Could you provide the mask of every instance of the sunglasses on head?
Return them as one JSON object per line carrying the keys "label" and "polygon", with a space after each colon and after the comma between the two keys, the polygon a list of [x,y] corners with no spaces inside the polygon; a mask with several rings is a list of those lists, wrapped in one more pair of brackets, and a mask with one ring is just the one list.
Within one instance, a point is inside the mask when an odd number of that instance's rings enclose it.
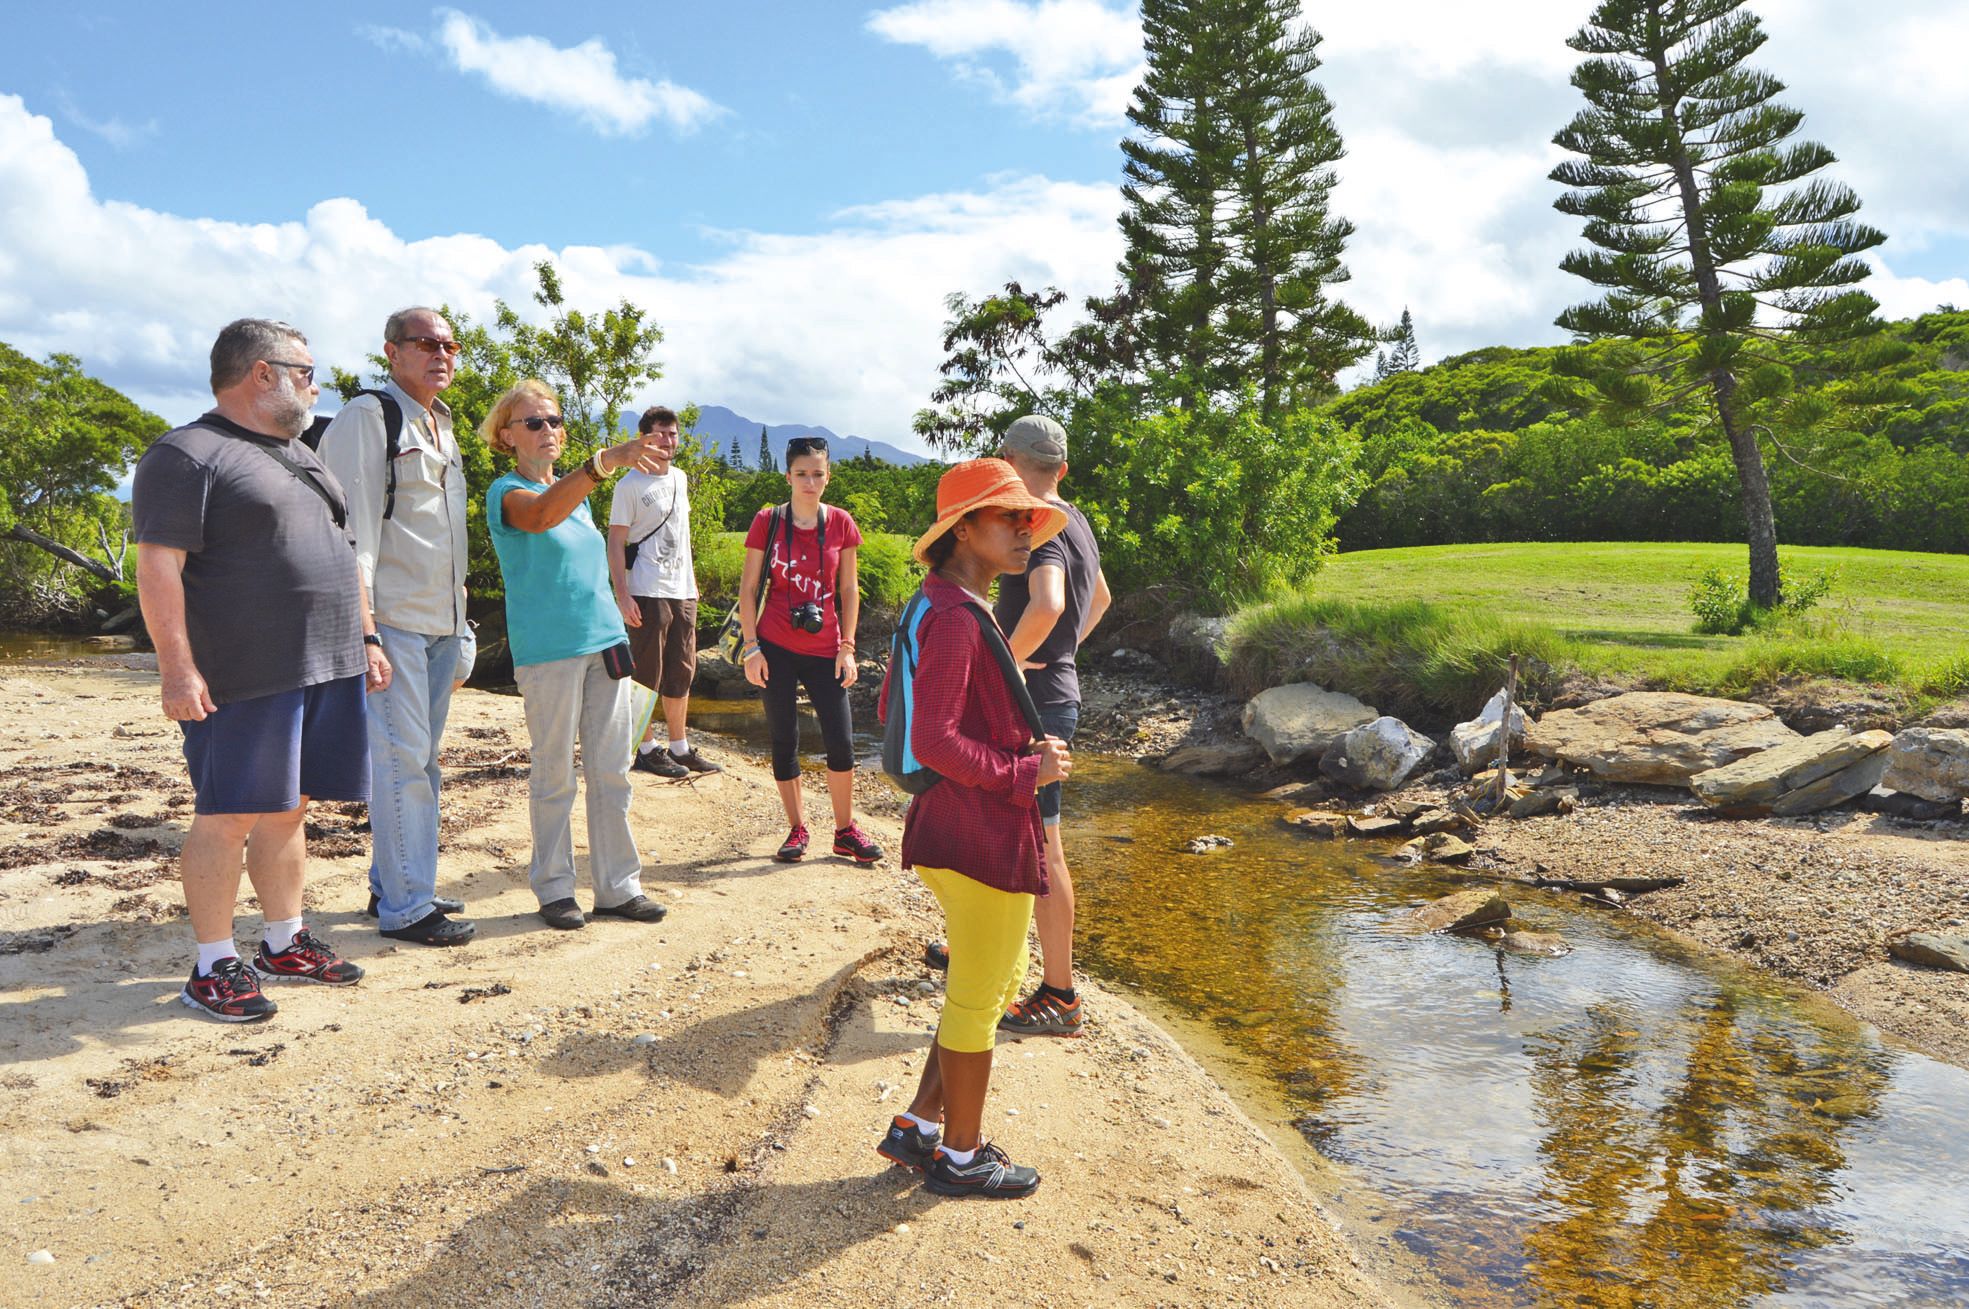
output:
{"label": "sunglasses on head", "polygon": [[522,425],[532,432],[539,432],[544,428],[561,429],[563,425],[563,418],[560,414],[542,416],[535,416],[514,420],[514,425]]}

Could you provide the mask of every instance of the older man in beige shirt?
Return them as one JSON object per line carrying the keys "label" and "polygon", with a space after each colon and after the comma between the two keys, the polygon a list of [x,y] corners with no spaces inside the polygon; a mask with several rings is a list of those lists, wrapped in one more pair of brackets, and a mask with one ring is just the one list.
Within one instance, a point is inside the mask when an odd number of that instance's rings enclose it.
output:
{"label": "older man in beige shirt", "polygon": [[[353,398],[324,432],[319,452],[347,492],[358,567],[370,595],[378,639],[397,674],[389,690],[368,699],[372,792],[371,908],[385,937],[436,946],[461,945],[474,936],[473,924],[447,915],[463,911],[462,902],[436,897],[440,744],[454,683],[468,670],[461,669],[467,560],[466,487],[461,454],[441,392],[452,383],[459,346],[443,315],[426,306],[392,313],[383,330],[390,376],[383,388]],[[392,423],[400,425],[394,452],[388,436]]]}

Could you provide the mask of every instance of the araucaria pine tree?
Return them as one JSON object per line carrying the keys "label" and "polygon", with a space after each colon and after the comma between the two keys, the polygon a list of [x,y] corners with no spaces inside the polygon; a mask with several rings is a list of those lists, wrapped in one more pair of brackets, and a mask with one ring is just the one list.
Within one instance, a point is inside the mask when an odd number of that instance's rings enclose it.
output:
{"label": "araucaria pine tree", "polygon": [[1419,349],[1410,310],[1405,306],[1397,327],[1391,337],[1393,347],[1390,351],[1377,354],[1375,381],[1379,381],[1400,373],[1415,371],[1419,366]]}
{"label": "araucaria pine tree", "polygon": [[763,471],[772,471],[776,470],[776,464],[771,450],[767,427],[762,425],[759,442],[759,469]]}
{"label": "araucaria pine tree", "polygon": [[1329,287],[1348,278],[1341,256],[1352,226],[1329,211],[1334,165],[1344,153],[1325,93],[1315,81],[1319,36],[1300,22],[1298,0],[1142,0],[1147,71],[1128,112],[1137,133],[1125,142],[1122,301],[1132,307],[1129,334],[1143,368],[1162,370],[1193,393],[1228,394],[1253,385],[1268,418],[1293,401],[1329,392],[1336,374],[1368,353],[1373,333],[1364,320],[1329,294]]}
{"label": "araucaria pine tree", "polygon": [[1861,203],[1853,190],[1815,175],[1835,160],[1822,144],[1793,140],[1804,115],[1775,101],[1783,84],[1745,64],[1767,38],[1743,0],[1603,0],[1568,45],[1587,56],[1571,77],[1588,103],[1554,141],[1582,158],[1562,163],[1550,176],[1570,189],[1555,203],[1562,212],[1586,219],[1583,235],[1596,248],[1573,252],[1561,266],[1605,290],[1599,299],[1569,309],[1556,321],[1582,339],[1619,337],[1648,343],[1644,358],[1624,377],[1601,380],[1624,403],[1666,402],[1706,388],[1738,473],[1750,555],[1750,599],[1768,608],[1781,600],[1774,517],[1753,407],[1787,376],[1767,347],[1787,334],[1823,344],[1877,331],[1874,298],[1855,287],[1870,271],[1857,255],[1882,243],[1883,233],[1852,220]]}

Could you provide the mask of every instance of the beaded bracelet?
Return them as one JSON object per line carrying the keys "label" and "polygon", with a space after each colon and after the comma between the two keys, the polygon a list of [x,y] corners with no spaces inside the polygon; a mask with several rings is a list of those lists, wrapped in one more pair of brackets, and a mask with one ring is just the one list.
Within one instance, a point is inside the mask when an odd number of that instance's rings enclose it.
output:
{"label": "beaded bracelet", "polygon": [[763,654],[760,645],[755,643],[742,647],[740,652],[741,662],[751,657],[756,654]]}

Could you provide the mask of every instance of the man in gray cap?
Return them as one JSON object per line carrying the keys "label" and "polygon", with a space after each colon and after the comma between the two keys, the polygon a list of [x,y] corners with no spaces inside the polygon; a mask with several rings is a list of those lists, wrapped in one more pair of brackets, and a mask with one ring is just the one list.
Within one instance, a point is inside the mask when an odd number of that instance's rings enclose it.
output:
{"label": "man in gray cap", "polygon": [[[1067,432],[1050,417],[1030,415],[1015,420],[1003,433],[1002,452],[1031,493],[1065,510],[1069,523],[1061,533],[1033,551],[1023,575],[1001,574],[996,615],[1027,675],[1027,683],[1044,727],[1054,736],[1070,741],[1079,720],[1080,696],[1076,659],[1079,647],[1107,609],[1111,598],[1091,526],[1085,516],[1058,493],[1067,470]],[[1036,901],[1035,914],[1042,954],[1043,982],[1030,997],[1014,1004],[1000,1020],[998,1031],[1011,1035],[1077,1036],[1081,1028],[1081,1008],[1073,983],[1074,894],[1060,834],[1061,786],[1057,781],[1039,789],[1038,802],[1044,826],[1050,892]]]}

